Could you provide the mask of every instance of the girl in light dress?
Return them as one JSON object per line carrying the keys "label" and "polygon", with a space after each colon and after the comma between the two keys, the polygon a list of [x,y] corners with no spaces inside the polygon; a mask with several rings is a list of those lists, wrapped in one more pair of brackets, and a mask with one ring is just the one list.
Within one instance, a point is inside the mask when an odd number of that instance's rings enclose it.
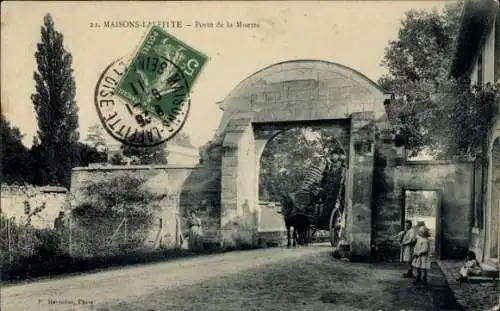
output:
{"label": "girl in light dress", "polygon": [[429,229],[425,227],[421,227],[417,232],[417,240],[413,252],[413,257],[412,266],[417,269],[417,277],[414,283],[417,284],[427,284],[427,280],[428,270],[430,269],[431,261],[429,254],[430,248],[430,243],[428,238],[430,237]]}

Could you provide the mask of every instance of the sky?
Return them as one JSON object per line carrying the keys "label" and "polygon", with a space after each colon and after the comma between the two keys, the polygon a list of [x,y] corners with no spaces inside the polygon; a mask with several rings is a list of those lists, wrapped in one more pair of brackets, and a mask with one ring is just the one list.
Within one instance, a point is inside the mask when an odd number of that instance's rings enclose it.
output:
{"label": "sky", "polygon": [[[6,118],[26,135],[23,141],[29,147],[37,130],[35,114],[30,97],[34,90],[33,72],[36,68],[34,54],[40,38],[40,30],[45,13],[51,13],[57,30],[64,34],[64,46],[72,55],[81,138],[85,138],[89,127],[99,122],[93,101],[94,90],[99,76],[110,63],[116,59],[133,53],[149,28],[117,28],[103,27],[110,21],[136,21],[140,23],[154,21],[182,23],[182,28],[164,28],[167,32],[210,57],[194,86],[191,94],[192,106],[182,132],[187,133],[195,145],[200,146],[212,138],[222,115],[216,103],[224,99],[235,86],[251,74],[274,63],[296,59],[316,59],[330,61],[353,68],[375,81],[386,71],[380,64],[389,40],[395,40],[405,12],[410,8],[442,10],[446,1],[379,1],[237,2],[192,2],[2,2],[1,15],[1,109]],[[259,28],[216,28],[218,20],[224,24],[240,22],[258,24]],[[213,22],[213,27],[199,27]],[[107,141],[117,143],[109,135]],[[99,24],[100,28],[90,27]]]}

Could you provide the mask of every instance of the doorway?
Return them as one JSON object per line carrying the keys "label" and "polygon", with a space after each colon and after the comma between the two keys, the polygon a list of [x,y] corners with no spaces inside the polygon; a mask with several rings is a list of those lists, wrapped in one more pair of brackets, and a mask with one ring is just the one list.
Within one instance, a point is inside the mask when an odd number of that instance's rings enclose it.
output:
{"label": "doorway", "polygon": [[440,192],[436,190],[404,189],[404,195],[403,224],[406,220],[410,220],[415,227],[419,221],[423,221],[429,230],[430,235],[429,239],[430,243],[430,256],[432,260],[440,259],[441,255],[441,251],[440,247],[441,243],[440,231],[441,233],[440,222],[440,211],[441,207],[440,196]]}

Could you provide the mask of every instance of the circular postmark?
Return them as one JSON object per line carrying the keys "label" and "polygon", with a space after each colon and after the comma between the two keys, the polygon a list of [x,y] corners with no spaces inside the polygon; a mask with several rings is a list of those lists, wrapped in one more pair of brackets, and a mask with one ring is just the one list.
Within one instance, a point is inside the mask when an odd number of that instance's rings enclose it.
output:
{"label": "circular postmark", "polygon": [[190,109],[189,86],[181,69],[171,61],[164,59],[173,70],[176,79],[166,79],[164,82],[167,88],[169,83],[176,83],[172,93],[172,102],[171,109],[163,114],[161,119],[153,113],[157,107],[154,102],[146,104],[139,102],[133,104],[116,95],[115,91],[121,76],[127,71],[127,63],[123,57],[109,64],[100,76],[95,88],[94,101],[99,118],[105,129],[112,137],[123,144],[138,147],[151,147],[162,144],[174,136],[183,127]]}

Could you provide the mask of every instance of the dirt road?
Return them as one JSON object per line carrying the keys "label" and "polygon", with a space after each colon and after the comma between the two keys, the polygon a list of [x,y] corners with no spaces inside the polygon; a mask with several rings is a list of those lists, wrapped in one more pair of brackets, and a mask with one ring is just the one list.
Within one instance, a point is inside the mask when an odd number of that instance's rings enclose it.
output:
{"label": "dirt road", "polygon": [[36,310],[44,311],[55,310],[106,310],[105,306],[120,304],[137,301],[142,297],[146,297],[160,291],[183,287],[209,279],[217,279],[240,273],[252,268],[262,267],[282,261],[296,260],[308,256],[331,251],[330,247],[315,247],[311,246],[295,249],[277,248],[239,252],[235,252],[183,259],[161,263],[115,269],[101,272],[56,279],[39,281],[27,284],[2,287],[1,292],[1,305],[3,311]]}

